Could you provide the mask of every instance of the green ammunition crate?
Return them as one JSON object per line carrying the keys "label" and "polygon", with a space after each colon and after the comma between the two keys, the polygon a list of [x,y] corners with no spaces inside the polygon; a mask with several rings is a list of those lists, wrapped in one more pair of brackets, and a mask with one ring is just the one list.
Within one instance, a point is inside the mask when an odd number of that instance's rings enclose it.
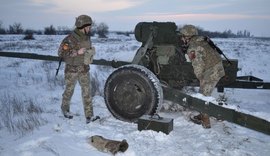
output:
{"label": "green ammunition crate", "polygon": [[160,131],[166,134],[169,134],[173,129],[173,119],[169,118],[165,118],[154,115],[155,116],[146,115],[144,115],[138,119],[138,129],[139,131],[144,130],[153,130],[158,132]]}

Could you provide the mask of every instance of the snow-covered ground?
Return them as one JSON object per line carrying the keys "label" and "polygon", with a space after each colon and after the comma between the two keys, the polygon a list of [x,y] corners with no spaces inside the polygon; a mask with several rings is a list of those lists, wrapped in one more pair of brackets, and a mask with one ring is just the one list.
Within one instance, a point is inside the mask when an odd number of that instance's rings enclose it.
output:
{"label": "snow-covered ground", "polygon": [[[80,88],[77,84],[71,103],[71,111],[77,115],[71,120],[64,119],[60,110],[61,99],[64,88],[63,77],[63,64],[56,79],[54,74],[59,63],[46,61],[0,57],[0,156],[50,156],[71,156],[75,155],[90,156],[110,155],[106,153],[101,153],[87,143],[87,138],[93,135],[101,135],[106,138],[117,140],[127,139],[130,148],[124,153],[120,153],[116,155],[133,156],[151,156],[210,155],[248,156],[269,155],[270,151],[270,136],[224,121],[217,121],[211,117],[211,129],[206,129],[189,121],[189,115],[196,112],[183,109],[177,105],[164,100],[164,107],[169,109],[162,111],[160,115],[166,117],[174,119],[173,131],[168,135],[160,132],[150,131],[137,131],[137,124],[124,122],[114,118],[107,109],[103,97],[103,89],[105,81],[113,69],[108,67],[91,65],[91,76],[92,80],[94,113],[103,118],[99,121],[86,125],[83,110]],[[270,83],[270,40],[262,39],[214,39],[215,43],[221,48],[228,58],[234,58],[239,60],[239,76],[254,75]],[[225,89],[225,95],[227,99],[228,107],[260,117],[270,121],[270,90]],[[95,59],[131,61],[140,44],[132,36],[110,34],[108,39],[92,38],[93,44],[96,48],[97,52]],[[57,50],[61,40],[66,36],[34,36],[36,40],[28,41],[22,40],[23,36],[19,35],[0,35],[0,51],[28,52],[49,55],[57,55]],[[217,98],[219,94],[215,92],[212,99]],[[199,96],[195,92],[193,96]]]}

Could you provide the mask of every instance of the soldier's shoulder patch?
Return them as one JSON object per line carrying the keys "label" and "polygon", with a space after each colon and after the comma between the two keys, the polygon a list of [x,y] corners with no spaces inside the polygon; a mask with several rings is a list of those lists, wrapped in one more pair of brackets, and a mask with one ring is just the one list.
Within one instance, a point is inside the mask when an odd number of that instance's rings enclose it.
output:
{"label": "soldier's shoulder patch", "polygon": [[65,51],[69,50],[70,48],[69,49],[69,44],[67,43],[63,43],[62,45],[62,49]]}
{"label": "soldier's shoulder patch", "polygon": [[64,43],[62,47],[64,51],[65,49],[65,51],[68,50],[69,50],[69,44],[68,43]]}

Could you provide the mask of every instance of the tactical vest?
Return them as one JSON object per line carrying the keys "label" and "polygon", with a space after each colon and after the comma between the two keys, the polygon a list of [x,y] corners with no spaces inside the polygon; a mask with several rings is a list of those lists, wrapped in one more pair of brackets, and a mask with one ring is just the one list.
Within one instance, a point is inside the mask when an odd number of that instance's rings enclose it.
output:
{"label": "tactical vest", "polygon": [[[74,50],[78,51],[79,49],[83,48],[90,49],[91,47],[91,41],[89,37],[85,35],[78,31],[80,30],[76,29],[71,33],[71,34],[70,38],[75,45]],[[84,55],[77,55],[79,56],[71,57],[67,57],[65,58],[65,62],[70,65],[76,65],[76,66],[80,65],[84,65]]]}

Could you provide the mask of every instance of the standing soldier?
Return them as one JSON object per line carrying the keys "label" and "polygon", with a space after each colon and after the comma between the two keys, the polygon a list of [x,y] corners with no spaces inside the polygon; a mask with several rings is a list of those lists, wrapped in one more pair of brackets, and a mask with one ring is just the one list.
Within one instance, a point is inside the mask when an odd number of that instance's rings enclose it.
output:
{"label": "standing soldier", "polygon": [[76,20],[75,25],[76,27],[73,32],[63,39],[58,51],[58,55],[63,58],[66,64],[65,67],[65,90],[62,96],[63,98],[61,107],[63,115],[68,119],[72,119],[74,117],[70,111],[70,103],[72,95],[73,95],[75,86],[78,80],[81,87],[84,108],[84,112],[86,119],[87,124],[92,121],[93,121],[100,117],[93,117],[93,109],[91,96],[90,83],[90,76],[89,72],[90,68],[89,64],[91,64],[93,60],[93,57],[95,53],[95,49],[91,43],[90,36],[92,21],[91,17],[84,15],[80,15]]}
{"label": "standing soldier", "polygon": [[[223,69],[222,59],[219,53],[214,49],[209,44],[204,36],[198,36],[198,32],[194,25],[185,25],[180,31],[181,36],[184,43],[187,44],[188,49],[187,50],[187,54],[192,64],[194,71],[194,72],[200,83],[200,87],[199,92],[203,94],[205,96],[211,96],[213,90],[218,82],[225,74],[224,67]],[[198,121],[199,122],[205,119],[207,123],[201,122],[205,128],[210,128],[210,123],[209,116],[206,114],[198,114],[200,115],[194,117],[193,119]]]}

